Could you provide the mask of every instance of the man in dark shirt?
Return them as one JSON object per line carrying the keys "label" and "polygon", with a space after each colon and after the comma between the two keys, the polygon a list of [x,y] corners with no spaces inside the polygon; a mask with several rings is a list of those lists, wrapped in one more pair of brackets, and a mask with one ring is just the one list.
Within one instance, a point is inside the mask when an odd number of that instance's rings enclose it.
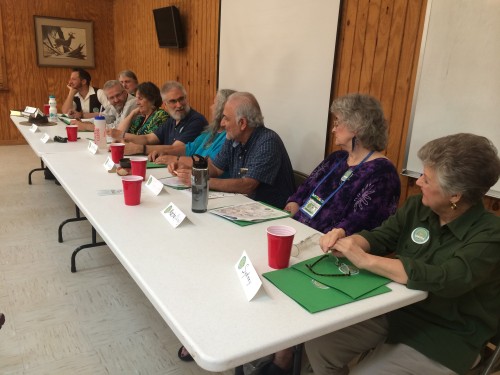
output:
{"label": "man in dark shirt", "polygon": [[[265,127],[259,104],[253,95],[249,93],[239,92],[231,95],[225,105],[221,125],[226,131],[226,141],[218,155],[214,160],[209,160],[210,189],[221,191],[247,194],[250,198],[267,203],[279,208],[283,208],[287,199],[294,192],[293,170],[285,146],[277,133]],[[176,171],[181,180],[186,183],[190,183],[191,169],[180,166]],[[219,178],[224,172],[228,172],[229,178]]]}
{"label": "man in dark shirt", "polygon": [[113,129],[110,133],[113,138],[124,140],[126,144],[125,151],[125,155],[136,154],[147,154],[155,150],[161,151],[163,145],[175,145],[181,143],[185,144],[194,140],[208,124],[204,116],[190,107],[188,101],[186,90],[179,82],[173,81],[168,81],[163,86],[161,90],[162,97],[170,117],[155,132],[144,135],[137,135],[129,133],[123,133],[117,129]]}

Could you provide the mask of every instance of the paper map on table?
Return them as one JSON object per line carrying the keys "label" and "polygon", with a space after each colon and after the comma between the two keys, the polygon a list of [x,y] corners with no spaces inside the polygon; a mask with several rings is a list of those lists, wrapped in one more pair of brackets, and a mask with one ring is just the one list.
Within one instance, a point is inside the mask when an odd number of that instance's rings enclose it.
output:
{"label": "paper map on table", "polygon": [[253,223],[287,217],[289,216],[289,213],[275,208],[259,202],[252,202],[244,204],[229,206],[213,209],[208,212],[210,212],[217,215],[236,222],[240,221]]}

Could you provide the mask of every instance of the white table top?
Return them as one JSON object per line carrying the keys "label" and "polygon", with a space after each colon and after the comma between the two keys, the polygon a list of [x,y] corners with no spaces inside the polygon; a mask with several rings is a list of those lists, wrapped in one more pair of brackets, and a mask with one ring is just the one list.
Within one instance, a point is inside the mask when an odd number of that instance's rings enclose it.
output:
{"label": "white table top", "polygon": [[[391,292],[314,314],[308,312],[262,277],[263,288],[251,302],[247,301],[233,266],[245,249],[259,274],[272,270],[267,264],[267,242],[265,229],[268,225],[285,224],[298,229],[294,242],[298,242],[316,231],[290,218],[241,227],[209,213],[198,214],[191,212],[191,198],[188,192],[166,188],[159,196],[155,196],[143,186],[140,206],[124,206],[122,195],[98,196],[96,190],[121,188],[121,180],[116,174],[107,172],[104,168],[105,154],[92,155],[87,150],[71,153],[44,154],[43,160],[115,254],[199,365],[208,371],[222,371],[277,351],[424,299],[428,293],[408,289],[404,286],[393,282],[389,284]],[[187,215],[187,220],[174,230],[160,212],[172,201]],[[249,199],[241,196],[210,199],[209,208],[244,202]],[[304,251],[296,258],[292,258],[292,264],[321,254],[320,248]],[[149,169],[155,177],[164,177],[169,173],[164,169]]]}
{"label": "white table top", "polygon": [[[59,143],[53,141],[54,136],[67,137],[66,128],[66,124],[58,119],[57,121],[57,125],[47,126],[39,126],[37,131],[33,134],[30,130],[30,125],[22,125],[19,123],[24,122],[29,120],[24,117],[11,116],[11,120],[21,133],[35,153],[40,157],[44,154],[49,153],[62,153],[73,152],[86,149],[89,141],[87,138],[93,139],[93,132],[78,132],[78,137],[81,137],[75,142]],[[44,135],[45,132],[50,136],[50,140],[46,143],[42,143],[41,139]]]}

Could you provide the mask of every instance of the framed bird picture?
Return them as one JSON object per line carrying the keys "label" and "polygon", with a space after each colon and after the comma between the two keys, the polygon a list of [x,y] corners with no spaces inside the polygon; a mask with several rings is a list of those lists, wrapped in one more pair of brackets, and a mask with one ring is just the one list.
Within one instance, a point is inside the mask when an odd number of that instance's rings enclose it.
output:
{"label": "framed bird picture", "polygon": [[94,52],[93,21],[34,16],[35,30],[35,36],[37,55],[37,62],[39,66],[66,67],[72,67],[95,68],[95,63]]}

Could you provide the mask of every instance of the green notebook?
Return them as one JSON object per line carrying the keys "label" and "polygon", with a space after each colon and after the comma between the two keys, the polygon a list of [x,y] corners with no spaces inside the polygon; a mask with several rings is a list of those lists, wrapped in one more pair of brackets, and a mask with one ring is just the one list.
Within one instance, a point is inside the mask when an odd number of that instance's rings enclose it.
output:
{"label": "green notebook", "polygon": [[[366,288],[370,290],[356,298],[353,298],[337,289],[323,284],[292,267],[288,268],[264,273],[263,276],[305,309],[311,313],[315,313],[321,311],[385,293],[392,291],[385,285]],[[344,278],[355,282],[353,276]],[[334,278],[338,280],[343,278]]]}
{"label": "green notebook", "polygon": [[[360,270],[359,274],[355,275],[340,277],[319,276],[311,272],[306,266],[306,264],[313,264],[320,256],[295,264],[292,268],[316,280],[321,283],[341,291],[350,297],[356,299],[372,290],[377,288],[390,282],[390,280],[384,277],[376,275],[366,270]],[[336,265],[334,257],[328,257],[317,264],[314,268],[315,272],[325,274],[342,274]],[[347,258],[339,258],[340,262],[349,265],[353,265]]]}
{"label": "green notebook", "polygon": [[157,164],[151,161],[148,161],[147,164],[147,169],[162,168],[166,167],[166,165],[164,164]]}

